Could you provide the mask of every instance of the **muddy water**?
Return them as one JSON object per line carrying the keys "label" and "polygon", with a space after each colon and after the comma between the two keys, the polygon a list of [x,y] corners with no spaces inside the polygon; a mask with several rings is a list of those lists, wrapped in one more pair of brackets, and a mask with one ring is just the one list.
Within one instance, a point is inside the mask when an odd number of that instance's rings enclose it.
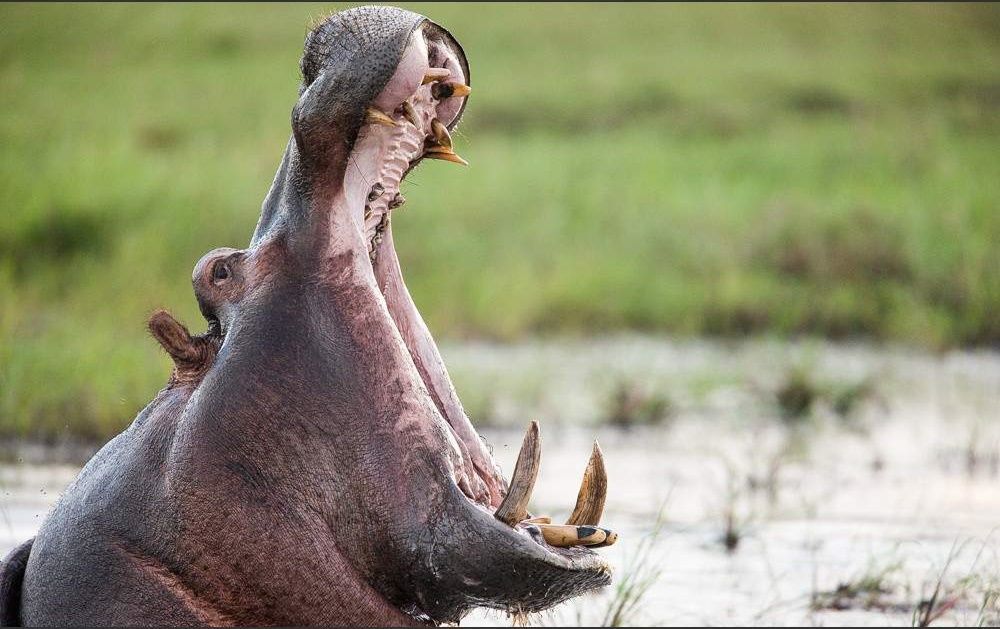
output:
{"label": "muddy water", "polygon": [[[1000,355],[988,352],[929,355],[894,349],[822,344],[672,342],[649,338],[627,337],[595,341],[527,343],[511,346],[480,344],[445,345],[442,349],[465,401],[505,470],[512,470],[523,427],[530,418],[542,422],[542,466],[532,506],[534,512],[564,518],[571,509],[592,439],[598,438],[605,453],[610,482],[605,524],[621,532],[621,542],[602,551],[617,568],[617,584],[634,579],[647,587],[622,620],[626,624],[689,625],[912,625],[914,611],[938,589],[935,625],[997,624],[1000,617],[996,595],[1000,587],[1000,423]],[[17,464],[1,466],[0,544],[4,549],[31,535],[76,469],[71,466]],[[540,624],[600,624],[623,598],[614,587],[528,620]],[[786,399],[812,398],[802,414],[783,413],[776,394],[783,389]],[[489,612],[472,615],[466,624],[511,624],[506,616]],[[629,427],[608,427],[607,417],[617,417]],[[805,386],[789,387],[795,373]]]}

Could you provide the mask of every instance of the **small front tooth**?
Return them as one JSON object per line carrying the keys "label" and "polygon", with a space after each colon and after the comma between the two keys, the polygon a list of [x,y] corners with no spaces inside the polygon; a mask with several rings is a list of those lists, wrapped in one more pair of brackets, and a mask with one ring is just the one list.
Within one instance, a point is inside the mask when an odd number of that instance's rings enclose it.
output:
{"label": "small front tooth", "polygon": [[431,129],[435,139],[439,145],[451,149],[453,146],[452,139],[446,126],[441,121],[435,118],[431,122]]}
{"label": "small front tooth", "polygon": [[434,98],[441,100],[452,97],[461,97],[468,96],[471,92],[471,87],[467,85],[457,82],[440,82],[432,85],[431,92]]}
{"label": "small front tooth", "polygon": [[506,495],[494,514],[496,518],[512,527],[527,518],[527,506],[532,494],[540,463],[540,451],[539,430],[537,421],[531,421],[524,437],[511,480],[510,486]]}
{"label": "small front tooth", "polygon": [[588,526],[556,525],[548,524],[535,524],[541,531],[546,543],[556,547],[591,546],[606,543],[607,539],[607,533],[604,529]]}
{"label": "small front tooth", "polygon": [[455,153],[453,150],[447,147],[439,146],[432,146],[425,149],[424,157],[431,159],[436,159],[455,163],[468,166],[468,162]]}
{"label": "small front tooth", "polygon": [[415,110],[412,105],[408,101],[404,101],[402,105],[402,111],[405,118],[414,126],[420,128],[419,119]]}
{"label": "small front tooth", "polygon": [[369,107],[366,111],[366,121],[369,123],[395,127],[397,123],[388,114],[374,107]]}
{"label": "small front tooth", "polygon": [[591,546],[593,548],[601,548],[613,545],[618,540],[618,535],[616,532],[606,529],[600,529],[605,532],[606,536],[605,541]]}
{"label": "small front tooth", "polygon": [[607,478],[601,450],[597,442],[595,441],[590,459],[585,470],[574,511],[566,523],[570,525],[582,525],[595,526],[599,524],[604,508],[607,490]]}
{"label": "small front tooth", "polygon": [[422,79],[422,86],[432,82],[442,80],[447,78],[451,75],[451,71],[446,68],[429,68]]}

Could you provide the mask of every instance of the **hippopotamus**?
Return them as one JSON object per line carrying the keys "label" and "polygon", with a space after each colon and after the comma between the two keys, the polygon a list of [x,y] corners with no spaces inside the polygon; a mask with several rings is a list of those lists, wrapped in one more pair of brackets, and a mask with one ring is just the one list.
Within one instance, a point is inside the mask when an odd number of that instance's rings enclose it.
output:
{"label": "hippopotamus", "polygon": [[405,175],[426,158],[463,165],[450,137],[471,94],[469,65],[461,46],[448,31],[421,15],[390,7],[360,7],[329,16],[308,33],[301,62],[302,83],[291,116],[292,132],[248,248],[213,250],[196,264],[191,281],[208,329],[196,336],[165,310],[150,317],[149,331],[174,361],[169,381],[132,423],[97,452],[65,491],[34,537],[9,553],[0,573],[0,619],[6,625],[411,625],[456,622],[477,606],[524,614],[539,611],[611,582],[611,566],[594,549],[614,543],[616,534],[600,526],[607,485],[603,459],[595,442],[572,515],[564,525],[527,511],[541,455],[538,424],[530,423],[509,484],[462,408],[439,352],[404,283],[393,242],[391,213],[404,202],[399,189]]}

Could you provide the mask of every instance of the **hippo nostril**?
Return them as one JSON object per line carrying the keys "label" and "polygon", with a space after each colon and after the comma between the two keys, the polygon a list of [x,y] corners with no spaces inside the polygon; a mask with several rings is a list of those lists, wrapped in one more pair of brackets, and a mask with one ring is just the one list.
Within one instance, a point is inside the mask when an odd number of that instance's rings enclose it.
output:
{"label": "hippo nostril", "polygon": [[228,265],[224,262],[220,262],[213,267],[212,276],[213,281],[222,281],[228,279],[230,276],[230,271]]}

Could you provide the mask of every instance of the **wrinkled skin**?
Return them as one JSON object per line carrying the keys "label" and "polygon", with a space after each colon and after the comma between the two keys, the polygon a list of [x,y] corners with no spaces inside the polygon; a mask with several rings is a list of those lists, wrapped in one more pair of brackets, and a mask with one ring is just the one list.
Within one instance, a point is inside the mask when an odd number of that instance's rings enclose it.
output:
{"label": "wrinkled skin", "polygon": [[[454,80],[470,82],[463,51],[447,32],[418,15],[386,7],[367,7],[334,15],[310,33],[302,63],[303,86],[292,116],[293,132],[248,249],[211,251],[196,266],[192,282],[209,330],[194,338],[165,312],[153,315],[149,329],[176,362],[171,381],[125,430],[93,457],[47,518],[28,554],[19,603],[24,624],[165,625],[190,624],[410,624],[456,621],[477,605],[512,611],[537,611],[609,582],[609,567],[590,550],[555,548],[492,517],[507,486],[464,413],[434,345],[403,283],[386,214],[401,177],[421,160],[424,129],[410,149],[402,129],[366,123],[367,106],[391,112],[413,94],[422,94],[421,123],[435,116],[451,129],[464,109],[465,98],[433,99],[419,81],[429,66],[450,68]],[[387,193],[373,200],[372,182],[385,181]],[[11,584],[12,567],[0,580]]]}

